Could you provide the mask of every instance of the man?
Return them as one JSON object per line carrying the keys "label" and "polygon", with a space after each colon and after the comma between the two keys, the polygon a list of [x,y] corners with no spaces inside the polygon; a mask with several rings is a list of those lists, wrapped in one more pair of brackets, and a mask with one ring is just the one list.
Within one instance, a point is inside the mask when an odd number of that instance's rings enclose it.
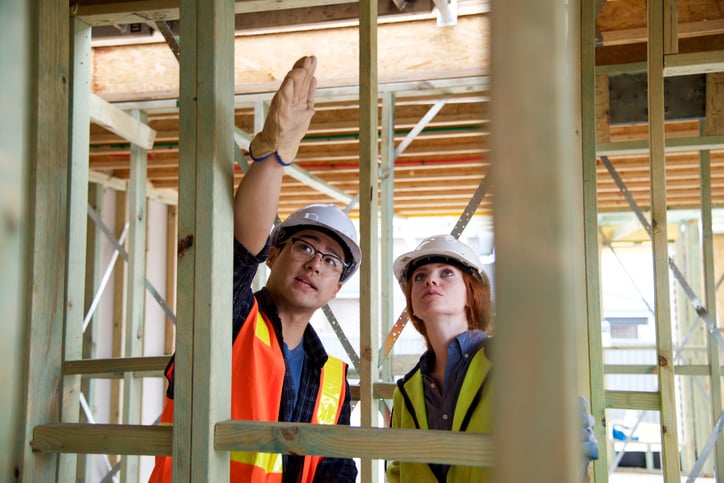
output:
{"label": "man", "polygon": [[[316,57],[310,56],[298,60],[273,98],[263,130],[252,141],[249,152],[254,162],[244,177],[236,193],[234,209],[234,255],[232,381],[232,419],[307,422],[322,424],[349,424],[351,410],[346,363],[328,356],[309,321],[314,312],[334,298],[342,285],[358,268],[361,258],[354,225],[344,212],[334,205],[311,205],[293,213],[269,233],[276,216],[284,168],[294,161],[300,141],[308,129],[314,109]],[[354,482],[357,472],[353,459],[259,453],[231,452],[231,481],[250,482]],[[150,481],[170,481],[171,457],[158,457]],[[259,263],[265,262],[271,268],[265,288],[254,294],[250,286]],[[171,422],[173,414],[173,364],[168,364],[169,391],[162,422]]]}

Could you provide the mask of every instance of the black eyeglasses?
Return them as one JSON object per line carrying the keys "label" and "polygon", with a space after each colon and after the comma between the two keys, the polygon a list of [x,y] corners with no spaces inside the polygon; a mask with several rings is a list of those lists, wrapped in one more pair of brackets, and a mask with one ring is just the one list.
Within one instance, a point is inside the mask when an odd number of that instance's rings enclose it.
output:
{"label": "black eyeglasses", "polygon": [[312,245],[303,239],[297,238],[291,238],[291,256],[297,261],[305,262],[320,254],[322,262],[320,266],[320,274],[327,276],[339,275],[350,265],[342,260],[339,256],[332,254],[322,252],[318,250]]}

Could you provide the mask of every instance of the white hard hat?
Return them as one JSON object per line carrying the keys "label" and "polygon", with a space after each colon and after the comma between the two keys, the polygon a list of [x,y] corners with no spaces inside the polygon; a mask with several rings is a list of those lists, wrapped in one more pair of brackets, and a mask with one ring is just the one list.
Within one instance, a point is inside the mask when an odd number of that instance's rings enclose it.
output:
{"label": "white hard hat", "polygon": [[428,263],[449,263],[460,267],[481,278],[483,269],[479,257],[472,248],[450,235],[434,235],[426,238],[412,251],[399,256],[393,263],[393,271],[403,291],[410,275],[416,268]]}
{"label": "white hard hat", "polygon": [[271,234],[271,245],[275,246],[286,241],[291,234],[307,227],[311,229],[319,229],[337,238],[344,250],[348,265],[343,272],[339,280],[343,282],[353,275],[361,263],[361,250],[357,242],[356,230],[353,223],[342,209],[333,204],[312,204],[295,211],[285,220],[274,227]]}

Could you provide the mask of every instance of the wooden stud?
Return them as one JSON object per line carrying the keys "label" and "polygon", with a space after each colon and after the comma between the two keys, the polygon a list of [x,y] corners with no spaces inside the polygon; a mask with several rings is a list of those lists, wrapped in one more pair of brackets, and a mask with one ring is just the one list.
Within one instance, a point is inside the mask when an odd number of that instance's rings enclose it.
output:
{"label": "wooden stud", "polygon": [[26,454],[25,424],[29,421],[24,406],[27,395],[24,384],[31,380],[26,372],[27,332],[28,319],[23,309],[30,298],[30,285],[25,281],[29,273],[26,268],[29,234],[32,223],[27,221],[30,200],[28,174],[36,160],[30,153],[29,120],[33,111],[34,91],[31,87],[38,81],[31,70],[30,54],[34,44],[29,41],[35,33],[31,28],[31,12],[39,2],[11,0],[3,3],[0,18],[0,77],[0,103],[5,111],[0,134],[0,145],[3,151],[2,172],[0,179],[0,215],[4,221],[0,229],[0,303],[5,315],[0,348],[4,361],[0,368],[0,377],[4,387],[0,395],[0,405],[3,409],[4,424],[0,424],[0,453],[4,458],[4,464],[0,464],[0,481],[12,481],[23,476],[23,460]]}
{"label": "wooden stud", "polygon": [[676,413],[674,370],[668,256],[666,183],[665,166],[664,97],[663,67],[664,25],[663,4],[669,1],[647,0],[648,30],[647,56],[648,80],[649,154],[651,184],[651,228],[654,274],[656,332],[659,369],[658,374],[658,382],[661,399],[660,417],[662,450],[661,454],[663,475],[666,481],[678,481],[680,477],[680,468]]}
{"label": "wooden stud", "polygon": [[[680,450],[682,470],[686,471],[692,467],[697,459],[696,455],[703,446],[713,425],[712,421],[702,416],[695,419],[694,415],[702,415],[709,412],[707,400],[706,408],[701,407],[701,393],[696,390],[697,381],[688,377],[679,379],[677,396],[682,417],[680,424],[690,444],[684,444]],[[678,345],[674,350],[675,363],[691,365],[705,363],[706,355],[702,351],[691,352],[690,347],[701,347],[705,345],[706,335],[705,325],[693,309],[691,302],[684,291],[679,288],[675,293],[676,301],[676,341],[687,341],[685,346]],[[700,252],[701,242],[698,231],[698,220],[683,220],[678,223],[677,236],[674,240],[675,246],[675,260],[692,290],[697,294],[702,294],[701,256]]]}
{"label": "wooden stud", "polygon": [[[128,201],[129,227],[126,289],[127,293],[126,306],[126,319],[124,339],[124,357],[140,357],[143,351],[143,340],[142,335],[145,316],[145,307],[146,293],[145,289],[147,213],[146,208],[146,177],[147,153],[145,149],[134,144],[131,148],[131,174],[129,182]],[[141,420],[141,404],[142,386],[140,381],[127,374],[123,382],[123,423],[128,424],[139,424]],[[122,458],[121,475],[124,481],[128,483],[136,482],[139,477],[139,458],[134,455],[127,455]],[[141,111],[133,110],[132,115],[136,121],[146,123],[146,117]]]}
{"label": "wooden stud", "polygon": [[[118,358],[123,357],[123,347],[126,318],[126,293],[127,263],[119,256],[113,274],[113,284],[114,288],[113,297],[112,336],[112,346],[111,353],[113,357]],[[113,423],[122,423],[123,404],[122,381],[114,379],[111,383],[109,407],[109,421]],[[115,191],[115,228],[114,233],[121,234],[125,228],[127,217],[127,197],[125,191]],[[113,454],[110,458],[111,464],[115,464],[117,459]]]}
{"label": "wooden stud", "polygon": [[[711,162],[709,151],[702,151],[700,155],[701,163],[701,206],[702,245],[704,296],[704,300],[711,319],[718,329],[721,325],[718,320],[718,310],[716,292],[716,274],[715,239],[712,228]],[[716,421],[722,412],[722,388],[721,379],[722,371],[719,345],[717,340],[709,333],[706,338],[708,347],[708,359],[710,370],[711,409],[712,421]],[[718,442],[712,459],[715,463],[716,473],[719,478],[724,472],[724,444]]]}
{"label": "wooden stud", "polygon": [[[176,314],[176,303],[177,261],[177,255],[178,247],[177,243],[178,225],[178,212],[177,207],[170,204],[167,208],[167,225],[166,234],[167,238],[166,259],[166,286],[165,297],[167,304],[172,311]],[[176,328],[174,322],[166,316],[164,353],[169,355],[174,352]]]}
{"label": "wooden stud", "polygon": [[213,424],[229,417],[231,392],[231,294],[232,274],[229,262],[232,258],[233,138],[234,125],[233,108],[233,2],[226,0],[181,0],[181,58],[180,105],[181,127],[179,201],[179,245],[185,247],[179,251],[175,375],[174,455],[173,468],[175,481],[229,481],[229,452],[215,450],[213,443]]}
{"label": "wooden stud", "polygon": [[59,468],[58,455],[41,455],[33,453],[31,446],[33,428],[39,424],[56,423],[61,420],[62,400],[62,376],[64,304],[67,244],[69,148],[69,134],[68,113],[70,80],[68,2],[57,0],[32,3],[29,33],[29,63],[35,76],[30,82],[28,103],[29,185],[31,203],[28,209],[28,251],[25,294],[26,334],[33,334],[24,353],[26,358],[25,413],[23,420],[23,459],[19,469],[22,481],[54,481]]}
{"label": "wooden stud", "polygon": [[[382,102],[381,149],[380,203],[381,207],[380,265],[382,274],[392,274],[394,239],[393,235],[395,171],[394,117],[395,111],[395,98],[394,93],[384,92]],[[394,292],[399,289],[394,276],[388,275],[380,278],[380,313],[381,319],[380,334],[388,334],[396,317],[394,311]],[[383,361],[380,376],[383,381],[393,381],[391,356]]]}
{"label": "wooden stud", "polygon": [[[378,377],[377,353],[379,345],[379,315],[378,311],[379,281],[376,269],[379,263],[378,250],[378,155],[378,93],[377,48],[378,44],[377,31],[377,2],[360,2],[359,49],[360,160],[359,186],[360,200],[360,246],[366,260],[360,267],[360,385],[361,426],[366,429],[377,425],[377,408],[373,394],[372,388]],[[360,470],[362,482],[369,483],[377,481],[377,462],[369,459],[361,459]]]}
{"label": "wooden stud", "polygon": [[609,122],[610,108],[609,87],[608,76],[604,75],[595,75],[595,126],[596,142],[601,143],[605,143],[610,142],[610,131]]}
{"label": "wooden stud", "polygon": [[678,0],[668,0],[664,2],[663,13],[663,29],[664,33],[663,44],[663,48],[664,54],[674,54],[678,53],[678,36],[679,30],[678,25],[679,21],[678,12]]}
{"label": "wooden stud", "polygon": [[[88,190],[89,136],[89,102],[91,78],[91,27],[81,21],[73,21],[72,26],[73,45],[72,98],[72,129],[69,192],[68,242],[67,249],[64,348],[64,360],[74,360],[82,358],[83,348],[83,336],[82,331],[84,318],[85,278],[77,275],[85,273]],[[79,376],[63,377],[63,410],[62,421],[71,423],[79,421],[80,411],[80,385],[81,381]],[[76,455],[62,455],[58,475],[59,480],[70,481],[76,477],[77,459]]]}
{"label": "wooden stud", "polygon": [[724,134],[724,73],[713,73],[706,76],[706,108],[705,131],[705,135],[719,135]]}
{"label": "wooden stud", "polygon": [[[101,254],[102,242],[100,229],[93,223],[88,223],[87,227],[86,242],[85,301],[83,305],[84,315],[87,314],[102,277]],[[96,310],[82,336],[82,360],[96,358],[96,345],[99,335],[99,320],[98,311]],[[88,205],[102,216],[103,212],[103,187],[95,183],[88,183]],[[81,392],[92,409],[94,405],[95,381],[84,378],[81,382]],[[85,475],[86,480],[91,479],[92,465],[86,464],[88,458],[84,455],[78,455],[78,468],[77,475]],[[81,410],[80,422],[90,422]],[[69,374],[65,360],[63,370],[64,376]]]}
{"label": "wooden stud", "polygon": [[607,439],[603,367],[603,354],[601,328],[602,313],[601,300],[600,251],[598,229],[598,189],[596,142],[609,141],[609,111],[608,76],[595,74],[595,18],[597,11],[590,2],[579,2],[581,10],[580,40],[581,44],[581,148],[583,195],[582,193],[584,227],[586,311],[587,331],[587,356],[586,361],[588,385],[584,393],[590,402],[590,410],[595,422],[593,429],[595,437],[599,443],[599,459],[593,463],[593,482],[607,481],[608,473]]}
{"label": "wooden stud", "polygon": [[[494,211],[496,258],[496,425],[504,430],[496,432],[496,481],[502,483],[537,481],[573,482],[580,467],[580,426],[573,427],[578,405],[574,376],[575,358],[575,324],[585,317],[577,303],[585,295],[575,263],[583,245],[577,210],[572,209],[580,186],[580,154],[576,152],[572,93],[578,90],[571,67],[573,47],[565,33],[572,31],[566,19],[579,11],[578,3],[534,0],[513,3],[500,0],[491,4],[492,110],[491,168],[495,185]],[[534,235],[535,243],[521,234],[521,228]],[[556,434],[555,448],[550,443],[549,434]],[[525,455],[526,463],[520,464],[520,455]],[[520,437],[525,434],[542,435],[535,437]]]}

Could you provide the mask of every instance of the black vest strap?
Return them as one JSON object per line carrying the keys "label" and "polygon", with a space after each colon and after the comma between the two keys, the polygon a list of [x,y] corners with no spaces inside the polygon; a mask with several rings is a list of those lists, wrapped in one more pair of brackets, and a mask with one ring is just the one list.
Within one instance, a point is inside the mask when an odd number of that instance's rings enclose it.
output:
{"label": "black vest strap", "polygon": [[419,422],[413,404],[404,388],[404,384],[405,380],[400,378],[397,383],[404,401],[406,408],[412,417],[416,429],[420,429]]}

